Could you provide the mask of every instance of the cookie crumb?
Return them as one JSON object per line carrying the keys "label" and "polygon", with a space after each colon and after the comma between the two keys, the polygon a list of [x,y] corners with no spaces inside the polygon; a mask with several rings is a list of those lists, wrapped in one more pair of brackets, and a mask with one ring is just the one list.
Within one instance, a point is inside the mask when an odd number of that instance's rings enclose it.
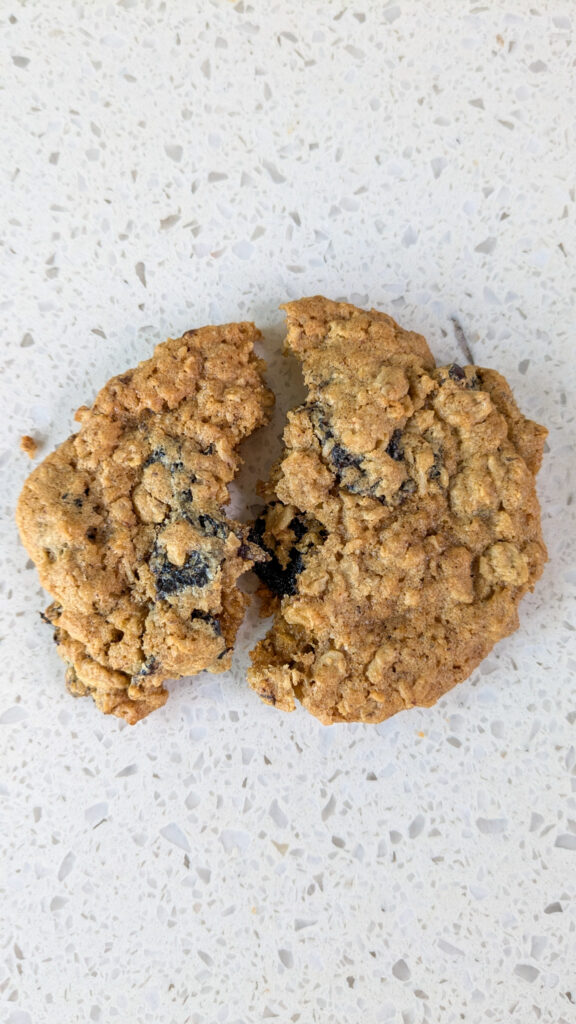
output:
{"label": "cookie crumb", "polygon": [[20,447],[23,452],[28,455],[29,458],[34,459],[38,450],[38,443],[32,436],[25,434],[20,438]]}

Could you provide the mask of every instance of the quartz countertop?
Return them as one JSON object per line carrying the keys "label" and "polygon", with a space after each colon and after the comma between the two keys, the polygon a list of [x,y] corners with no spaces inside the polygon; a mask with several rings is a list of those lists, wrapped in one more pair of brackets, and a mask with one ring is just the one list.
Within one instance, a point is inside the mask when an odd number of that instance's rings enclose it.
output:
{"label": "quartz countertop", "polygon": [[[566,0],[477,4],[452,0],[300,2],[5,0],[0,11],[2,238],[0,265],[2,472],[0,775],[1,793],[0,1019],[7,1024],[256,1024],[273,1020],[306,1024],[572,1024],[576,1019],[576,721],[574,430],[575,378],[574,4]],[[439,360],[461,359],[460,328],[477,362],[505,373],[524,412],[551,431],[539,484],[550,561],[535,592],[522,603],[519,632],[500,643],[474,674],[431,709],[408,711],[379,726],[323,726],[300,710],[288,716],[260,703],[244,682],[249,649],[266,628],[254,605],[241,631],[232,672],[173,683],[167,706],[133,728],[99,714],[89,700],[74,701],[65,693],[63,667],[38,613],[47,603],[13,526],[13,505],[31,464],[17,446],[22,433],[37,439],[41,458],[73,429],[73,414],[110,377],[149,355],[155,342],[208,322],[253,319],[265,333],[261,348],[278,401],[272,426],[249,440],[234,503],[250,515],[256,481],[278,453],[285,412],[301,391],[294,367],[281,356],[282,300],[318,293],[389,311],[404,327],[424,333]]]}

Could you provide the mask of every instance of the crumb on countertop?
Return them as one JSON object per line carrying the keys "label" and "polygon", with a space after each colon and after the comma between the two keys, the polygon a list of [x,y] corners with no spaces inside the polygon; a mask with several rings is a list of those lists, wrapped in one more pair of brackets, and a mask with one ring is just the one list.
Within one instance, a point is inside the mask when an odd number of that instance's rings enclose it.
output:
{"label": "crumb on countertop", "polygon": [[32,459],[34,459],[38,450],[38,443],[31,435],[23,434],[20,440],[20,449],[24,452]]}

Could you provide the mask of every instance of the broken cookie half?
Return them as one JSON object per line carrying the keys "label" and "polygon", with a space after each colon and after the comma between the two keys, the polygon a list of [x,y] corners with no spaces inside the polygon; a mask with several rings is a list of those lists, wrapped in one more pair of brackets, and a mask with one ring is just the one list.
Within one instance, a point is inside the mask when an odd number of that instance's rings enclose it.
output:
{"label": "broken cookie half", "polygon": [[249,684],[268,703],[289,712],[297,699],[324,723],[351,721],[378,722],[411,705],[430,705],[473,670],[498,640],[518,628],[518,602],[540,576],[546,557],[535,484],[547,430],[522,416],[505,380],[493,370],[453,364],[437,368],[424,338],[401,328],[386,314],[316,297],[287,304],[287,348],[301,361],[308,394],[306,403],[288,415],[284,454],[263,491],[268,502],[251,535],[271,558],[256,567],[276,616],[269,632],[252,653]]}
{"label": "broken cookie half", "polygon": [[229,669],[235,636],[249,598],[236,587],[237,578],[263,556],[259,548],[248,540],[248,528],[224,515],[223,506],[229,501],[228,488],[239,466],[238,443],[267,420],[274,398],[262,381],[263,362],[254,356],[253,345],[260,334],[250,322],[192,330],[157,347],[153,357],[107,383],[91,407],[78,410],[80,429],[44,460],[27,479],[19,500],[17,519],[23,543],[37,567],[42,584],[54,599],[43,617],[53,625],[59,653],[68,665],[67,687],[76,696],[91,695],[100,709],[134,723],[167,701],[166,679]]}

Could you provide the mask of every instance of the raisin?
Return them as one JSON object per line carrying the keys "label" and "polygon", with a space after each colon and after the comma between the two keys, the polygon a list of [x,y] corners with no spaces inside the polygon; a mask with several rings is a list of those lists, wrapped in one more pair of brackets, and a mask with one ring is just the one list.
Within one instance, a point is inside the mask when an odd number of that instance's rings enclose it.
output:
{"label": "raisin", "polygon": [[[184,463],[180,459],[170,462],[164,447],[160,446],[152,451],[143,464],[143,469],[155,463],[161,463],[172,475],[179,472],[185,471]],[[188,476],[191,483],[196,482],[196,478],[193,473],[188,472]]]}
{"label": "raisin", "polygon": [[97,531],[95,527],[91,527],[86,531],[85,535],[87,539],[91,541],[95,541],[97,536]]}
{"label": "raisin", "polygon": [[434,452],[434,462],[432,466],[428,472],[428,479],[432,481],[437,480],[440,478],[443,463],[442,456],[442,452]]}
{"label": "raisin", "polygon": [[166,452],[164,448],[161,447],[156,449],[151,453],[143,464],[143,468],[153,464],[159,462],[163,463],[166,457]]}
{"label": "raisin", "polygon": [[285,580],[286,586],[286,593],[291,595],[295,593],[297,588],[297,576],[304,570],[304,559],[301,552],[294,548],[289,550],[289,557],[286,571],[287,575]]}
{"label": "raisin", "polygon": [[459,365],[454,363],[450,365],[448,372],[451,379],[455,381],[460,381],[465,380],[466,376],[464,369]]}
{"label": "raisin", "polygon": [[217,636],[222,636],[222,631],[220,621],[216,616],[198,609],[195,609],[191,615],[191,619],[194,620],[199,619],[210,624]]}
{"label": "raisin", "polygon": [[218,520],[207,514],[200,514],[199,519],[200,525],[205,535],[217,537],[223,540],[226,540],[230,532],[226,523],[222,521]]}
{"label": "raisin", "polygon": [[298,541],[304,536],[308,532],[305,524],[298,517],[294,517],[289,524],[289,528],[295,535]]}
{"label": "raisin", "polygon": [[296,592],[297,586],[296,579],[304,567],[304,561],[301,553],[295,547],[290,550],[287,566],[283,567],[273,553],[263,541],[263,535],[265,531],[265,519],[261,516],[256,521],[249,534],[249,539],[260,546],[269,556],[269,561],[258,563],[253,567],[257,575],[273,593],[280,597],[287,595],[292,595]]}
{"label": "raisin", "polygon": [[156,672],[159,667],[160,669],[160,663],[156,657],[152,655],[149,655],[143,665],[136,674],[132,678],[132,683],[137,683],[139,679],[144,678]]}
{"label": "raisin", "polygon": [[329,454],[330,461],[338,469],[342,469],[350,467],[359,468],[362,460],[362,456],[355,456],[341,445],[336,443],[333,446]]}
{"label": "raisin", "polygon": [[313,403],[315,404],[299,407],[307,412],[317,434],[322,444],[333,438],[334,434],[329,424],[325,413],[323,409],[318,403]]}
{"label": "raisin", "polygon": [[417,489],[417,483],[411,478],[407,478],[401,485],[398,492],[399,500],[401,504],[406,498],[415,493]]}
{"label": "raisin", "polygon": [[385,452],[395,461],[402,461],[404,457],[404,453],[401,445],[402,431],[399,429],[395,429],[393,433]]}
{"label": "raisin", "polygon": [[208,562],[200,552],[193,551],[182,567],[175,566],[166,559],[160,566],[151,566],[156,579],[157,596],[162,599],[188,587],[203,587],[210,581],[210,574]]}
{"label": "raisin", "polygon": [[276,705],[276,698],[272,693],[257,691],[258,695],[262,701],[273,706]]}
{"label": "raisin", "polygon": [[366,474],[362,466],[364,459],[363,454],[353,454],[343,445],[335,440],[330,448],[328,443],[335,438],[335,434],[328,422],[326,414],[320,405],[314,404],[303,408],[307,410],[316,435],[322,447],[324,457],[328,459],[335,473],[338,482],[342,482],[342,471],[352,468],[358,470],[361,479],[354,482],[347,480],[345,486],[350,492],[365,495],[370,493],[360,480],[366,480]]}

